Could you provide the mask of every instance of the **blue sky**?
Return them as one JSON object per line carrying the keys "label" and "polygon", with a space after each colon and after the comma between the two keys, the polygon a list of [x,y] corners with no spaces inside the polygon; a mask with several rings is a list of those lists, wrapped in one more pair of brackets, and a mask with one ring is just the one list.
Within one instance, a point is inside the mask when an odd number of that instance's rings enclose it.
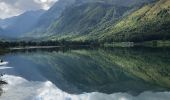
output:
{"label": "blue sky", "polygon": [[50,8],[57,0],[0,0],[0,18],[2,18],[2,19],[18,15],[26,11],[31,10],[45,9],[46,10]]}

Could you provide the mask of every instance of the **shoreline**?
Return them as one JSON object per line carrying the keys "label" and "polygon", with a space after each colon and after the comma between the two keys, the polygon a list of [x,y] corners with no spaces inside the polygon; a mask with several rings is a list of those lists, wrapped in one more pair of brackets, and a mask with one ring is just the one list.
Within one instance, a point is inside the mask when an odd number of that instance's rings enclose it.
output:
{"label": "shoreline", "polygon": [[65,47],[63,46],[28,46],[24,47],[18,47],[8,48],[11,50],[17,50],[30,49],[43,49],[54,48]]}
{"label": "shoreline", "polygon": [[148,47],[170,47],[170,40],[153,40],[151,41],[137,42],[118,42],[106,43],[105,42],[104,47],[135,47],[139,46]]}
{"label": "shoreline", "polygon": [[[136,47],[140,46],[145,47],[170,47],[170,40],[152,40],[152,41],[136,42],[116,42],[108,43],[100,44],[100,43],[97,45],[89,45],[91,44],[87,45],[80,45],[82,44],[78,45],[62,45],[54,46],[56,45],[52,46],[22,46],[10,47],[4,49],[11,50],[17,50],[32,49],[43,49],[58,48],[65,48],[69,47],[67,48],[76,47]],[[2,53],[3,48],[2,50],[0,50]]]}
{"label": "shoreline", "polygon": [[65,46],[32,46],[18,47],[12,47],[7,49],[12,50],[23,50],[28,49],[26,50],[33,49],[47,49],[60,48],[65,48],[78,47],[91,47],[91,45],[71,45],[67,46],[63,45]]}

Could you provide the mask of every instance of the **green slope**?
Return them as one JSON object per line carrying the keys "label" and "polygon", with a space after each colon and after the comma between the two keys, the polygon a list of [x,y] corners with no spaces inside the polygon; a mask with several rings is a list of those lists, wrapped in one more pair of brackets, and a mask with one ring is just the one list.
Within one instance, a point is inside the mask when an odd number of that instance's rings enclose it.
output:
{"label": "green slope", "polygon": [[53,23],[49,29],[47,33],[51,33],[56,35],[51,39],[62,39],[64,38],[68,40],[80,41],[81,40],[95,40],[111,42],[116,41],[133,41],[135,42],[153,40],[163,40],[168,39],[170,38],[169,34],[170,30],[170,20],[169,9],[170,9],[169,5],[170,5],[168,0],[160,0],[162,1],[157,1],[147,5],[145,5],[139,9],[133,12],[134,8],[131,8],[119,6],[115,6],[110,4],[104,3],[90,3],[70,8],[66,10],[60,18],[60,19]]}
{"label": "green slope", "polygon": [[159,0],[159,1],[153,4],[147,5],[136,11],[130,15],[126,18],[119,22],[115,25],[111,27],[110,27],[101,34],[99,38],[101,39],[99,40],[110,41],[138,41],[155,40],[170,39],[170,1],[168,0]]}
{"label": "green slope", "polygon": [[50,28],[49,30],[50,30],[55,33],[77,33],[84,34],[89,33],[89,31],[94,29],[97,25],[105,23],[105,22],[114,20],[114,21],[121,17],[127,10],[129,8],[123,7],[115,7],[115,6],[103,3],[89,3],[91,4],[86,4],[71,8],[67,9],[60,18],[60,19],[55,22]]}
{"label": "green slope", "polygon": [[[60,18],[51,25],[48,30],[47,34],[50,33],[54,35],[67,37],[67,35],[73,37],[73,35],[77,37],[77,35],[79,36],[83,36],[87,34],[91,34],[96,33],[96,31],[101,31],[102,30],[106,27],[112,25],[126,14],[130,9],[129,7],[117,6],[106,3],[88,3],[74,7],[66,9]],[[92,31],[94,31],[95,29],[95,32]]]}
{"label": "green slope", "polygon": [[[116,18],[120,20],[115,20],[113,16],[107,22],[97,23],[96,27],[92,28],[92,30],[91,31],[87,31],[88,34],[79,35],[75,36],[65,36],[62,38],[73,40],[78,40],[76,41],[83,40],[97,40],[106,42],[121,41],[129,41],[138,42],[142,41],[159,40],[166,40],[170,39],[170,1],[168,0],[159,0],[155,2],[144,6],[137,10],[127,16],[122,16],[125,18],[121,19],[123,17]],[[119,12],[120,8],[115,12]],[[127,12],[127,10],[123,12]],[[106,13],[109,14],[109,13],[110,12]]]}

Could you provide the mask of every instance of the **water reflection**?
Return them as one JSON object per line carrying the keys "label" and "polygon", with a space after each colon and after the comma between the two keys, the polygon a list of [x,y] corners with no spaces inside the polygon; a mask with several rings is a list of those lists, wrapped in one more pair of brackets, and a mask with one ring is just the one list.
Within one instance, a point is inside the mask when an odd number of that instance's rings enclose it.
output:
{"label": "water reflection", "polygon": [[9,82],[9,86],[7,86],[5,87],[6,91],[0,98],[3,100],[169,100],[170,96],[170,92],[144,92],[140,94],[137,96],[133,96],[127,93],[120,93],[106,94],[97,92],[78,94],[69,94],[63,91],[62,91],[49,81],[44,82],[40,82],[28,81],[20,77],[6,75],[6,76],[3,77]]}
{"label": "water reflection", "polygon": [[[12,80],[9,78],[13,77],[12,81],[17,78],[13,76],[20,76],[19,80],[15,82],[19,82],[21,90],[13,91],[13,93],[18,93],[18,91],[22,91],[24,88],[29,90],[28,95],[35,94],[34,97],[39,95],[30,90],[33,89],[41,90],[42,85],[46,84],[47,86],[51,85],[54,89],[48,87],[50,90],[42,89],[47,92],[43,93],[52,95],[58,93],[64,93],[64,97],[68,96],[72,98],[75,97],[81,97],[83,98],[89,96],[93,99],[82,99],[84,100],[99,100],[103,98],[108,98],[105,100],[119,100],[114,98],[126,97],[122,100],[131,99],[137,100],[142,99],[142,95],[151,98],[155,100],[159,97],[166,100],[169,96],[169,92],[164,91],[169,91],[170,87],[170,50],[166,48],[131,48],[115,48],[111,49],[92,49],[87,50],[83,49],[73,50],[68,49],[64,50],[48,49],[48,51],[36,50],[19,51],[14,51],[2,57],[10,62],[8,66],[12,66],[12,69],[5,69],[0,71],[8,74],[7,79]],[[7,95],[11,93],[7,93],[3,95]],[[153,93],[155,92],[162,92],[160,93]],[[72,100],[69,98],[65,100]],[[55,91],[52,94],[51,91]],[[150,90],[152,92],[146,92]],[[34,99],[37,100],[42,100],[40,99]],[[44,98],[46,97],[40,96]],[[48,97],[54,97],[50,96]]]}

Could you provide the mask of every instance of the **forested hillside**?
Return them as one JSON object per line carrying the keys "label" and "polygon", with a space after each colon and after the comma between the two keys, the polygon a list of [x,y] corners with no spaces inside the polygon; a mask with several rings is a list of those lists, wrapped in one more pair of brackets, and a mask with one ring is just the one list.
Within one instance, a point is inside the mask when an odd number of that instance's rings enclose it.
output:
{"label": "forested hillside", "polygon": [[96,32],[101,31],[111,25],[114,25],[115,22],[119,20],[124,16],[141,6],[154,0],[146,0],[142,1],[138,0],[70,0],[72,1],[64,0],[60,0],[50,9],[43,15],[42,15],[40,19],[35,27],[35,29],[27,34],[28,37],[34,36],[35,37],[49,37],[49,36],[56,39],[61,39],[61,37],[65,37],[69,36],[70,37],[75,37],[75,35],[78,39],[77,35],[85,37],[83,36],[86,34],[96,34]]}
{"label": "forested hillside", "polygon": [[152,3],[154,4],[147,5],[138,10],[133,13],[116,24],[116,25],[109,28],[109,31],[107,30],[104,31],[102,35],[101,33],[100,39],[102,40],[115,41],[140,41],[155,40],[159,40],[170,39],[170,0],[160,0],[156,3]]}
{"label": "forested hillside", "polygon": [[47,33],[60,34],[87,34],[93,30],[98,27],[103,27],[107,24],[105,23],[110,23],[114,24],[114,22],[115,22],[125,14],[129,9],[128,7],[113,6],[113,5],[102,3],[89,3],[82,5],[66,9],[65,11],[59,19],[50,26]]}

